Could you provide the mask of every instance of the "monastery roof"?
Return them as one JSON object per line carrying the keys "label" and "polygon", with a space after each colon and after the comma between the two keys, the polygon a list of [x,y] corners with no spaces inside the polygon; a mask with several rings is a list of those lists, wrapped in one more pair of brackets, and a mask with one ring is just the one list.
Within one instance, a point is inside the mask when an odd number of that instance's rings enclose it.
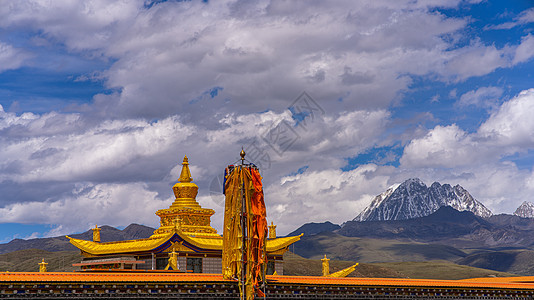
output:
{"label": "monastery roof", "polygon": [[[221,236],[217,237],[201,237],[189,236],[179,231],[175,231],[161,237],[153,237],[142,239],[113,242],[96,242],[72,238],[67,236],[72,244],[81,250],[90,254],[97,255],[146,252],[160,252],[171,246],[173,242],[178,242],[190,249],[196,252],[217,251],[222,251],[223,247],[223,239]],[[266,244],[267,252],[273,252],[284,248],[298,241],[302,235],[296,236],[272,239],[267,239]]]}

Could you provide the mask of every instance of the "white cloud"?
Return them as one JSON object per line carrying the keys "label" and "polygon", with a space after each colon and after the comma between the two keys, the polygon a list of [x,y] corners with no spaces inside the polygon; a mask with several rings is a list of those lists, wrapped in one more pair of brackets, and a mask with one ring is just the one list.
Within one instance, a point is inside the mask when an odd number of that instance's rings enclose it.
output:
{"label": "white cloud", "polygon": [[516,151],[531,149],[534,145],[534,120],[532,116],[534,113],[534,89],[523,90],[518,96],[504,103],[499,110],[492,114],[488,120],[482,124],[478,131],[477,135],[481,137],[486,144],[497,147],[505,147],[503,153],[512,154]]}
{"label": "white cloud", "polygon": [[[534,113],[534,88],[522,92],[512,99],[504,103],[473,133],[467,133],[454,124],[447,126],[437,126],[429,131],[424,137],[412,140],[405,148],[400,162],[407,167],[438,167],[447,168],[472,165],[491,162],[504,156],[526,151],[534,148],[534,121],[531,117]],[[460,101],[464,100],[463,105],[479,102],[481,97],[485,98],[488,94],[492,97],[502,92],[489,88],[483,88],[463,94]]]}
{"label": "white cloud", "polygon": [[159,225],[159,219],[152,213],[160,209],[169,206],[173,199],[158,199],[157,193],[148,190],[145,183],[129,183],[127,184],[84,184],[71,192],[71,195],[60,200],[52,201],[16,203],[0,208],[0,222],[33,223],[48,224],[62,224],[48,234],[53,235],[69,234],[73,232],[84,231],[97,224],[116,226],[122,226],[135,222],[155,226]]}
{"label": "white cloud", "polygon": [[[197,124],[204,116],[234,112],[247,114],[268,109],[279,111],[285,109],[295,95],[306,89],[318,99],[344,99],[343,103],[333,103],[332,111],[350,110],[366,108],[377,109],[387,108],[398,92],[407,88],[411,80],[399,74],[429,74],[449,58],[442,53],[451,46],[446,37],[455,34],[467,24],[465,20],[450,18],[430,10],[434,7],[449,7],[457,5],[459,1],[437,1],[430,3],[403,1],[392,3],[367,2],[365,6],[351,1],[331,3],[273,2],[268,1],[249,4],[245,14],[237,1],[213,2],[167,2],[155,4],[148,10],[142,1],[117,2],[101,1],[82,2],[74,1],[36,1],[31,5],[23,1],[0,9],[0,27],[28,27],[42,33],[39,38],[62,43],[71,51],[115,61],[111,68],[101,73],[107,86],[121,91],[118,95],[100,96],[94,105],[107,115],[137,117],[160,118],[175,114],[187,115]],[[217,97],[189,103],[214,87],[224,88]]]}
{"label": "white cloud", "polygon": [[138,10],[142,7],[143,1],[106,1],[102,0],[90,1],[81,1],[59,0],[55,1],[37,0],[32,2],[19,1],[0,7],[0,26],[16,28],[21,27],[32,28],[37,31],[41,31],[41,35],[47,38],[62,42],[71,49],[84,51],[88,50],[100,49],[108,45],[112,41],[120,37],[120,32],[128,26],[138,14]]}
{"label": "white cloud", "polygon": [[453,51],[454,53],[446,65],[447,73],[452,77],[460,81],[464,80],[470,77],[486,75],[494,71],[495,69],[509,66],[510,62],[509,54],[510,50],[508,48],[498,49],[493,45],[488,46],[475,42],[473,45]]}
{"label": "white cloud", "polygon": [[[248,159],[258,163],[258,157],[254,158],[249,144],[256,138],[261,151],[268,153],[272,159],[272,165],[262,169],[264,184],[276,190],[278,179],[307,165],[309,172],[321,172],[325,169],[346,182],[348,175],[338,169],[345,164],[345,158],[353,156],[374,144],[389,122],[389,114],[385,111],[358,111],[343,113],[337,116],[314,116],[297,125],[288,110],[280,114],[272,112],[244,115],[228,115],[221,118],[218,127],[211,129],[190,125],[184,125],[179,117],[173,116],[154,122],[127,119],[103,122],[91,125],[77,114],[63,114],[53,113],[42,115],[29,114],[18,116],[13,113],[1,112],[0,129],[5,133],[0,140],[3,150],[0,154],[0,182],[5,188],[13,189],[34,186],[62,185],[60,189],[44,190],[38,199],[14,203],[4,202],[0,222],[27,222],[53,224],[62,224],[54,232],[64,232],[88,229],[92,220],[101,224],[120,225],[138,222],[154,226],[152,212],[170,205],[161,201],[172,196],[171,188],[179,174],[181,160],[184,154],[188,155],[194,180],[200,187],[199,201],[203,206],[215,209],[214,228],[222,216],[222,202],[216,196],[210,197],[210,185],[213,178],[222,172],[226,164],[232,163],[238,155],[240,146],[245,146]],[[285,121],[298,132],[297,141],[280,155],[276,154],[263,139],[265,132],[281,121]],[[268,202],[269,212],[279,222],[286,218],[294,219],[294,223],[288,223],[286,230],[299,222],[305,223],[308,217],[303,214],[299,220],[288,212],[277,211],[280,201]],[[124,212],[124,207],[144,207],[142,212]],[[321,206],[321,198],[310,198],[308,205]],[[366,174],[373,170],[362,170]],[[85,217],[78,215],[89,212]],[[334,217],[336,213],[332,211],[330,216]],[[337,191],[332,195],[345,192]]]}
{"label": "white cloud", "polygon": [[522,12],[515,18],[514,17],[514,21],[502,23],[502,24],[486,26],[486,29],[493,29],[498,30],[502,29],[506,30],[522,25],[534,22],[534,8],[530,8]]}
{"label": "white cloud", "polygon": [[[152,123],[140,120],[112,121],[105,122],[77,133],[67,130],[65,126],[71,124],[75,128],[82,123],[76,115],[60,115],[53,113],[41,116],[32,115],[17,117],[12,114],[7,114],[4,124],[12,126],[3,130],[9,133],[0,140],[4,145],[1,155],[4,167],[19,161],[19,170],[15,173],[6,173],[0,174],[0,179],[18,182],[97,180],[112,174],[117,180],[121,180],[121,176],[130,176],[132,171],[142,172],[142,169],[128,170],[132,161],[153,158],[174,148],[192,134],[190,127],[182,125],[176,117],[171,117]],[[26,127],[28,131],[32,132],[32,137],[20,140],[12,140],[8,138],[10,131],[14,131],[19,123]]]}
{"label": "white cloud", "polygon": [[25,51],[21,49],[16,49],[11,45],[0,42],[0,73],[7,70],[16,69],[22,66],[25,61],[30,58],[30,55]]}
{"label": "white cloud", "polygon": [[348,172],[344,172],[338,169],[327,169],[283,177],[279,183],[273,183],[265,188],[265,197],[268,208],[268,219],[273,220],[282,234],[291,232],[306,222],[323,222],[327,220],[338,224],[354,218],[371,200],[375,195],[380,193],[390,185],[389,178],[393,167],[381,167],[374,165],[364,165]]}
{"label": "white cloud", "polygon": [[530,34],[522,38],[521,43],[516,49],[514,59],[513,57],[513,62],[514,66],[516,64],[525,62],[529,60],[533,57],[534,57],[534,36]]}
{"label": "white cloud", "polygon": [[526,24],[534,22],[534,8],[530,8],[524,11],[519,14],[518,19],[519,23],[524,24]]}
{"label": "white cloud", "polygon": [[476,149],[476,144],[467,133],[460,129],[456,124],[446,126],[437,126],[431,130],[422,138],[413,140],[405,147],[403,155],[400,160],[401,164],[405,167],[413,168],[420,167],[435,167],[452,168],[476,162],[480,154]]}
{"label": "white cloud", "polygon": [[497,87],[493,87],[483,87],[467,92],[462,95],[457,103],[458,106],[463,107],[472,105],[476,107],[489,108],[495,108],[503,92],[501,88]]}

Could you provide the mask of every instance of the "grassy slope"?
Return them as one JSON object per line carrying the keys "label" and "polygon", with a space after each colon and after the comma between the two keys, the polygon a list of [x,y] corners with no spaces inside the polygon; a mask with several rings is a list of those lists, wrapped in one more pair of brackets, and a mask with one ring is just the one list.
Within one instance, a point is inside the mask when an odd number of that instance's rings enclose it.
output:
{"label": "grassy slope", "polygon": [[[411,262],[389,263],[361,263],[349,277],[393,278],[415,278],[438,279],[460,279],[481,277],[494,276],[504,277],[507,276],[514,276],[513,274],[500,272],[460,265],[445,261],[429,261],[425,262]],[[321,276],[321,261],[317,259],[307,259],[288,252],[284,256],[284,271],[286,275],[308,275]],[[330,269],[331,273],[353,265],[353,261],[344,261],[330,260]]]}
{"label": "grassy slope", "polygon": [[392,269],[407,275],[410,278],[445,279],[462,279],[484,277],[503,277],[518,276],[514,274],[479,268],[455,264],[448,261],[427,261],[423,262],[411,262],[377,263],[373,265]]}
{"label": "grassy slope", "polygon": [[459,260],[459,263],[466,265],[489,269],[493,269],[506,272],[510,272],[523,275],[530,275],[534,274],[534,251],[530,250],[511,250],[491,251],[487,250],[478,252]]}
{"label": "grassy slope", "polygon": [[74,271],[73,263],[79,263],[81,260],[80,251],[67,251],[51,252],[43,250],[33,249],[28,249],[26,250],[20,250],[0,255],[0,271],[5,272],[3,271],[17,272],[30,271],[34,272],[39,271],[39,264],[44,257],[46,263],[48,263],[47,268],[48,271]]}
{"label": "grassy slope", "polygon": [[304,257],[314,259],[321,259],[325,253],[331,258],[342,260],[356,261],[368,263],[381,262],[415,261],[444,260],[455,261],[468,255],[461,250],[447,245],[429,244],[413,242],[403,242],[396,240],[374,239],[367,238],[347,237],[332,233],[328,233],[302,238],[296,245],[295,252]]}

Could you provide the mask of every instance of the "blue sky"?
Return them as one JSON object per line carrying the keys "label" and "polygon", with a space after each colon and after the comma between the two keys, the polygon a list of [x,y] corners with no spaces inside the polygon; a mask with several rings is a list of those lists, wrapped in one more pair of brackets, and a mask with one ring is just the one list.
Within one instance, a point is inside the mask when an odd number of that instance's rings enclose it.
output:
{"label": "blue sky", "polygon": [[409,178],[418,177],[428,185],[435,181],[461,185],[495,213],[511,213],[524,201],[533,201],[534,183],[534,119],[534,10],[532,1],[375,1],[133,1],[125,2],[60,0],[56,1],[17,1],[0,8],[0,219],[0,240],[61,235],[86,230],[96,225],[124,226],[134,222],[157,227],[158,219],[154,212],[173,203],[171,187],[179,176],[182,156],[189,155],[194,180],[200,187],[198,202],[218,212],[212,218],[213,227],[221,228],[223,200],[216,187],[224,166],[237,160],[241,146],[262,169],[269,219],[278,224],[281,235],[305,223],[329,221],[340,223],[354,218],[376,195]]}

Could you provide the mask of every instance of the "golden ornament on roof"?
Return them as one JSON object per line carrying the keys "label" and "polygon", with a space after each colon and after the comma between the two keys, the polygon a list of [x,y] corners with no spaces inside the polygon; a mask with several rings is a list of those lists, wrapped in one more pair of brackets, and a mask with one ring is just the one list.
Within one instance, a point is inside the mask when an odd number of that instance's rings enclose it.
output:
{"label": "golden ornament on roof", "polygon": [[197,203],[195,199],[197,195],[198,191],[198,186],[194,183],[192,183],[192,179],[191,174],[189,169],[189,165],[187,156],[184,156],[182,167],[181,174],[178,180],[179,182],[174,185],[173,188],[174,194],[176,198],[170,208],[186,207],[195,208],[200,208],[201,206]]}

